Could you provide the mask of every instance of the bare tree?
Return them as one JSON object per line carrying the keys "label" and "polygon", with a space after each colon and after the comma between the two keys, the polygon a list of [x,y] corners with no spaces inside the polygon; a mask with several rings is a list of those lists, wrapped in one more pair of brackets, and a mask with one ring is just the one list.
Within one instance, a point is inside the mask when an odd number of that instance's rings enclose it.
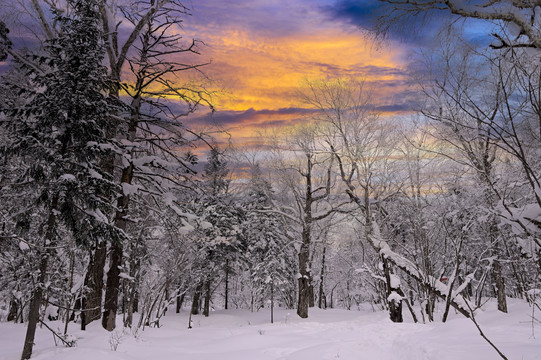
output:
{"label": "bare tree", "polygon": [[314,303],[314,290],[312,282],[311,254],[313,224],[324,219],[336,212],[343,211],[347,201],[332,201],[332,190],[335,182],[332,170],[333,164],[332,156],[327,152],[321,150],[321,140],[319,130],[316,124],[292,127],[281,141],[274,144],[273,150],[276,154],[273,165],[280,174],[278,180],[290,195],[293,206],[283,208],[282,213],[289,219],[294,221],[296,229],[300,234],[300,241],[292,237],[290,238],[298,244],[298,293],[297,314],[302,318],[308,317],[308,307]]}
{"label": "bare tree", "polygon": [[[163,171],[171,171],[176,167],[176,177],[180,179],[193,172],[192,166],[195,158],[188,154],[186,158],[177,150],[188,147],[191,139],[196,140],[198,136],[187,129],[180,121],[183,117],[193,112],[201,104],[210,106],[210,92],[200,85],[174,84],[183,80],[178,78],[179,73],[198,69],[205,64],[192,64],[186,61],[186,54],[198,54],[195,39],[185,43],[182,35],[175,33],[188,9],[179,2],[170,0],[156,2],[140,3],[139,11],[133,12],[129,9],[122,7],[118,8],[139,32],[133,32],[119,52],[116,35],[111,37],[107,41],[109,59],[117,59],[115,65],[111,66],[111,77],[120,84],[120,73],[125,60],[135,78],[135,82],[123,84],[123,89],[131,97],[130,112],[124,123],[120,123],[116,130],[125,139],[122,143],[122,165],[120,177],[120,183],[125,193],[117,199],[117,211],[114,218],[115,225],[124,232],[128,232],[128,221],[132,192],[133,182],[137,180],[145,189],[160,188],[167,182],[179,184],[180,181],[164,180]],[[103,327],[110,331],[114,329],[123,253],[122,242],[112,241],[110,253],[110,265],[108,274],[102,323]],[[165,99],[172,96],[180,98],[185,108],[180,114],[171,111]],[[153,165],[152,157],[147,161],[141,160],[150,155],[155,155],[172,165]],[[146,195],[151,192],[164,193],[165,189],[145,191]],[[101,10],[107,13],[111,9],[104,8]],[[136,54],[129,56],[129,49]],[[120,89],[112,88],[117,94]]]}
{"label": "bare tree", "polygon": [[[388,123],[379,117],[378,113],[374,111],[370,96],[370,91],[363,81],[339,79],[320,81],[307,81],[299,93],[303,102],[317,110],[317,116],[326,127],[325,141],[328,151],[337,162],[340,176],[346,187],[345,191],[349,197],[364,213],[365,236],[369,236],[372,228],[373,214],[371,209],[397,189],[391,185],[390,178],[387,173],[393,148],[389,146],[392,134]],[[394,286],[397,282],[391,280],[395,278],[386,258],[382,257],[386,282],[387,293],[392,321],[402,321],[401,304],[391,294],[400,290]]]}

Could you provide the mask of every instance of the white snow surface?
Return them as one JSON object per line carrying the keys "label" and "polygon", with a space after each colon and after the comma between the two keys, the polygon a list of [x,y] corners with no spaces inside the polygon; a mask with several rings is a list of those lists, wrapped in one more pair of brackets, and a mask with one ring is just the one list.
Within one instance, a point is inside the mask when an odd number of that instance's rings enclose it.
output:
{"label": "white snow surface", "polygon": [[[77,346],[73,348],[55,346],[51,333],[44,328],[38,330],[32,360],[95,360],[158,360],[179,359],[202,360],[261,360],[282,359],[301,360],[305,359],[406,360],[460,360],[499,359],[498,355],[479,335],[473,323],[460,315],[452,314],[447,323],[413,324],[406,309],[404,323],[396,324],[390,321],[385,312],[374,311],[367,305],[356,311],[310,309],[308,319],[300,319],[293,310],[278,309],[275,313],[275,324],[270,324],[269,309],[263,309],[256,313],[243,310],[220,310],[212,312],[209,317],[193,316],[193,329],[187,329],[188,315],[185,309],[176,315],[172,309],[161,320],[161,328],[147,328],[135,336],[130,330],[119,329],[112,333],[103,330],[98,322],[91,323],[85,332],[79,330],[77,324],[71,324],[69,333],[77,338]],[[498,346],[508,358],[528,360],[541,359],[541,325],[534,325],[535,336],[532,337],[531,308],[523,302],[509,299],[509,314],[498,313],[494,302],[487,303],[484,311],[478,312],[477,319],[488,337]],[[0,360],[15,360],[20,358],[26,325],[1,322],[0,327]],[[47,323],[54,329],[63,329],[63,324],[59,321]],[[112,336],[120,340],[116,350],[112,351],[111,340]],[[123,323],[120,316],[117,323]]]}

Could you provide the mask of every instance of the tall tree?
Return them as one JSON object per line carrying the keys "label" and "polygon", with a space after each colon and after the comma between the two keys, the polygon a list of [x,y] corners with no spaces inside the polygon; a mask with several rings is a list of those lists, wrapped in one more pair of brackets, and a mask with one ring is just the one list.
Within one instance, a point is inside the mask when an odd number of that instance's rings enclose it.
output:
{"label": "tall tree", "polygon": [[290,240],[297,244],[298,254],[298,273],[297,277],[298,289],[297,314],[302,318],[307,318],[310,305],[314,303],[314,290],[312,282],[311,252],[314,223],[324,219],[337,212],[342,211],[347,202],[331,202],[333,185],[335,181],[332,156],[322,150],[321,135],[317,124],[289,128],[283,139],[275,143],[273,151],[276,155],[272,165],[278,171],[280,185],[288,196],[293,205],[284,204],[281,214],[293,222]]}
{"label": "tall tree", "polygon": [[[43,52],[35,56],[28,56],[29,61],[20,64],[31,80],[31,86],[19,89],[28,100],[23,106],[2,110],[9,114],[3,125],[9,133],[8,147],[12,155],[32,159],[32,163],[27,169],[25,177],[38,194],[35,199],[36,205],[44,209],[45,215],[40,243],[36,244],[40,254],[39,272],[30,307],[29,321],[22,358],[27,360],[31,356],[36,326],[39,320],[39,310],[45,293],[49,262],[56,246],[62,246],[59,227],[64,225],[79,242],[85,242],[92,238],[104,236],[117,238],[121,235],[112,228],[104,215],[112,208],[106,199],[116,192],[109,178],[98,165],[98,161],[106,152],[106,131],[109,125],[107,119],[112,107],[105,94],[108,84],[106,80],[106,70],[101,64],[104,54],[99,14],[100,0],[68,1],[73,11],[68,15],[55,11],[55,18],[61,30],[60,35],[47,39]],[[27,64],[38,63],[39,68]],[[10,84],[16,88],[19,84]]]}
{"label": "tall tree", "polygon": [[258,163],[252,165],[250,181],[243,200],[247,213],[243,226],[243,231],[246,243],[246,250],[244,256],[248,265],[252,282],[253,303],[257,303],[264,307],[264,300],[270,300],[271,324],[274,320],[274,306],[279,299],[279,294],[295,291],[289,287],[294,265],[292,260],[294,248],[283,232],[280,216],[274,212],[273,194],[270,183],[265,180]]}

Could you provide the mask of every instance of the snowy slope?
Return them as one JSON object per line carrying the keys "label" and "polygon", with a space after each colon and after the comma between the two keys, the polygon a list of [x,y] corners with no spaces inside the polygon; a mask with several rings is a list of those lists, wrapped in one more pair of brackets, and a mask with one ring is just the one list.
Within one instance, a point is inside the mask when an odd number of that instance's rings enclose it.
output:
{"label": "snowy slope", "polygon": [[[33,359],[46,360],[96,360],[129,360],[166,359],[215,360],[326,359],[413,359],[417,360],[434,359],[443,360],[466,359],[499,359],[498,355],[478,334],[472,322],[458,315],[451,317],[448,323],[414,324],[409,320],[402,324],[392,324],[384,312],[332,310],[310,309],[309,319],[299,319],[293,310],[280,310],[276,312],[274,325],[269,323],[269,314],[266,309],[254,314],[243,310],[214,311],[209,318],[193,316],[193,329],[187,329],[187,312],[179,314],[170,313],[163,318],[161,329],[148,328],[135,336],[128,331],[117,331],[112,334],[101,329],[98,323],[91,324],[86,332],[78,331],[76,325],[71,325],[71,333],[79,338],[76,348],[55,347],[51,334],[45,329],[38,330]],[[493,304],[488,304],[485,311],[478,314],[478,319],[484,331],[509,358],[526,360],[541,359],[541,326],[533,327],[534,333],[532,337],[531,309],[526,303],[510,300],[510,314],[499,314]],[[25,330],[24,325],[0,323],[0,360],[19,360]],[[111,348],[111,336],[121,337],[115,352]],[[52,328],[64,328],[59,322],[50,322]]]}

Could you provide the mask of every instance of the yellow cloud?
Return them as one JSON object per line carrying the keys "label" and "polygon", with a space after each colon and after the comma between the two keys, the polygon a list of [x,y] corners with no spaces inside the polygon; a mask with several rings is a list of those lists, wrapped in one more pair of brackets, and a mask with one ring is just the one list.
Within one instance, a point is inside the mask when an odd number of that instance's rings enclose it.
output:
{"label": "yellow cloud", "polygon": [[368,80],[382,83],[382,89],[385,82],[400,80],[396,75],[397,71],[388,73],[381,72],[375,73],[370,72],[379,68],[396,69],[401,66],[396,60],[398,53],[390,51],[378,52],[371,50],[371,44],[358,32],[347,31],[338,27],[324,29],[317,33],[269,39],[260,37],[238,30],[227,31],[206,41],[210,44],[210,51],[214,62],[206,69],[209,76],[225,84],[232,96],[221,99],[219,109],[236,110],[240,111],[252,108],[256,110],[267,109],[275,109],[298,106],[298,102],[295,96],[295,90],[304,78],[319,78],[333,76],[344,76],[363,77]]}

